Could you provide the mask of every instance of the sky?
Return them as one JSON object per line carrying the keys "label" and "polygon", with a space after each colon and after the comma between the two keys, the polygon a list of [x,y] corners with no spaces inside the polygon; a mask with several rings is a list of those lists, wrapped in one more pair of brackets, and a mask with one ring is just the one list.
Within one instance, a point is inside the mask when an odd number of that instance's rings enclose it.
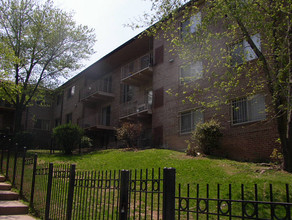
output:
{"label": "sky", "polygon": [[93,49],[97,52],[87,60],[82,62],[84,66],[74,74],[76,74],[80,72],[98,60],[144,30],[142,29],[137,29],[133,30],[129,27],[124,26],[134,21],[144,14],[144,12],[149,12],[151,8],[151,2],[146,0],[53,0],[56,6],[66,11],[72,11],[76,12],[74,17],[77,24],[87,25],[89,27],[95,29],[95,32],[97,41]]}

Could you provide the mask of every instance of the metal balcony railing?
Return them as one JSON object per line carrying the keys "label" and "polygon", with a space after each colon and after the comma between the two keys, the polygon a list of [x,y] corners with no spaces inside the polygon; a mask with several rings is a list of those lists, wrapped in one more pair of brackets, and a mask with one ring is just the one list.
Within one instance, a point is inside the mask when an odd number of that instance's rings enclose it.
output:
{"label": "metal balcony railing", "polygon": [[81,92],[81,100],[89,98],[92,96],[96,96],[96,98],[112,97],[114,96],[112,89],[112,83],[111,79],[102,80],[104,79],[100,80],[98,80],[85,87]]}
{"label": "metal balcony railing", "polygon": [[150,79],[151,76],[152,78],[152,53],[148,53],[144,55],[125,65],[121,67],[121,79],[123,82],[132,84],[130,80],[139,81],[142,83],[145,80]]}
{"label": "metal balcony railing", "polygon": [[135,102],[125,103],[121,105],[120,112],[120,118],[132,116],[135,116],[143,113],[150,114],[152,113],[152,105],[148,103],[138,103],[136,100]]}
{"label": "metal balcony railing", "polygon": [[80,120],[79,125],[81,127],[85,129],[94,128],[106,129],[110,129],[113,128],[111,124],[112,123],[108,123],[105,121],[103,121],[99,114],[95,114],[87,116]]}

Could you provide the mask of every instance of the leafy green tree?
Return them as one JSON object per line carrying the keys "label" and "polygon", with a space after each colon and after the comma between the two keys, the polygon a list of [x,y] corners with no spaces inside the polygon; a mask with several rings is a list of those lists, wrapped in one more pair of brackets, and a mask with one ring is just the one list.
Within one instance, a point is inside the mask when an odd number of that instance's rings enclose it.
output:
{"label": "leafy green tree", "polygon": [[92,29],[82,25],[77,25],[73,18],[72,13],[69,13],[55,7],[52,1],[48,0],[43,2],[35,0],[0,0],[0,27],[1,47],[12,54],[12,58],[5,52],[1,54],[1,72],[5,73],[4,78],[1,82],[1,96],[15,106],[15,116],[14,131],[17,132],[21,129],[22,111],[35,99],[39,99],[39,88],[44,87],[49,88],[56,85],[61,77],[68,77],[70,71],[74,71],[80,67],[79,61],[87,57],[93,53],[93,46],[95,42],[95,36]]}
{"label": "leafy green tree", "polygon": [[60,125],[58,126],[53,129],[53,136],[57,144],[63,149],[64,153],[68,155],[71,154],[74,149],[76,149],[81,142],[82,137],[84,133],[84,132],[78,125],[69,123],[70,124],[66,124]]}
{"label": "leafy green tree", "polygon": [[[204,64],[203,77],[205,83],[195,81],[191,83],[185,83],[185,89],[184,93],[187,101],[203,106],[216,108],[226,104],[240,92],[247,95],[253,95],[259,92],[264,92],[272,97],[271,105],[265,106],[272,118],[277,118],[278,129],[284,160],[284,169],[292,173],[292,107],[291,89],[292,75],[292,0],[216,0],[194,1],[172,0],[152,0],[154,12],[144,16],[146,25],[154,24],[149,30],[149,34],[153,34],[158,38],[166,38],[170,51],[179,54],[180,58],[190,63],[195,63],[202,60]],[[177,24],[178,17],[183,25]],[[212,92],[212,96],[203,95]],[[192,30],[187,33],[185,29]]]}

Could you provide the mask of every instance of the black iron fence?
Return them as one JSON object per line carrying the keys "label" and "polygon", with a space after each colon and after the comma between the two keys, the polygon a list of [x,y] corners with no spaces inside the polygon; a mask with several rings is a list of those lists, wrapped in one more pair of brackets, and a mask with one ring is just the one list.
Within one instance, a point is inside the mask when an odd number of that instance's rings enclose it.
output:
{"label": "black iron fence", "polygon": [[28,158],[25,148],[17,151],[7,150],[1,150],[0,170],[20,192],[21,196],[29,202],[31,206],[42,219],[149,219],[165,219],[169,220],[176,219],[291,219],[292,206],[290,189],[292,185],[286,184],[283,189],[274,189],[272,185],[268,185],[268,189],[260,189],[258,185],[254,185],[252,189],[248,186],[240,185],[222,185],[176,184],[176,172],[174,168],[135,170],[129,171],[125,170],[117,171],[77,171],[75,165],[46,163],[38,162],[37,154]]}

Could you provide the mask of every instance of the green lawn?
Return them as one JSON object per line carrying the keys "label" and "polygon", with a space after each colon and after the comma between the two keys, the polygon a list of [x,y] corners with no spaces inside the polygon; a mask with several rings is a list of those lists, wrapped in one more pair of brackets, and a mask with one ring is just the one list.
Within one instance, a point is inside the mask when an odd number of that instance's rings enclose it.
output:
{"label": "green lawn", "polygon": [[114,170],[127,169],[132,170],[137,169],[173,167],[176,168],[177,178],[177,183],[187,184],[185,183],[216,184],[218,183],[223,184],[255,184],[253,183],[263,184],[283,184],[292,182],[292,175],[286,172],[273,169],[254,163],[238,162],[226,159],[210,158],[197,158],[186,156],[185,153],[170,150],[158,149],[148,149],[146,150],[131,151],[119,150],[102,150],[83,155],[78,155],[66,156],[59,154],[50,155],[43,152],[38,153],[40,162],[69,163],[75,163],[78,170]]}
{"label": "green lawn", "polygon": [[[145,169],[149,169],[149,177],[151,178],[153,167],[157,172],[158,168],[171,167],[176,168],[176,195],[179,195],[178,188],[178,184],[181,184],[181,196],[206,198],[206,195],[214,199],[209,205],[210,211],[216,212],[218,193],[218,187],[220,184],[220,199],[227,199],[231,197],[235,200],[241,200],[243,195],[245,200],[255,200],[255,184],[257,184],[257,195],[258,201],[270,201],[271,197],[270,190],[270,184],[273,184],[273,201],[283,202],[287,201],[286,184],[289,184],[289,196],[291,202],[292,194],[291,184],[292,182],[292,174],[254,163],[238,162],[230,160],[211,157],[207,158],[200,157],[196,158],[186,156],[185,153],[170,150],[156,149],[149,149],[145,150],[132,151],[120,150],[102,150],[83,155],[79,155],[65,156],[61,154],[50,155],[43,151],[37,151],[39,156],[39,163],[49,162],[58,163],[75,163],[78,170],[90,171],[95,170],[100,171],[119,170],[124,169],[133,170],[137,169],[138,171],[143,170],[143,178],[145,178]],[[268,219],[270,215],[270,206],[263,204],[258,206],[262,217]],[[242,204],[233,202],[232,208],[232,212],[240,215],[242,208]],[[285,210],[280,206],[274,211],[281,216],[285,216]],[[190,200],[190,207],[195,207],[196,200]],[[242,196],[241,189],[241,184],[244,184],[244,193]],[[246,210],[253,211],[253,205]],[[141,177],[139,171],[136,178]],[[138,201],[144,201],[142,197]],[[187,190],[189,186],[189,196]],[[209,189],[207,192],[207,183]],[[31,150],[30,153],[35,153]],[[231,183],[231,188],[228,187]]]}

